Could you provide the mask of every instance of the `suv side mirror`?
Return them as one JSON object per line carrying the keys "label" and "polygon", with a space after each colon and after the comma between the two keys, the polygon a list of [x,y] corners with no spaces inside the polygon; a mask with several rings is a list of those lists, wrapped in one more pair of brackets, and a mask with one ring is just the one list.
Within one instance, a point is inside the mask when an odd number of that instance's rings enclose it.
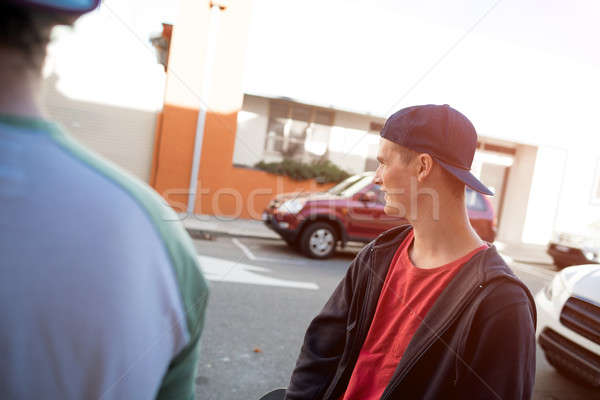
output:
{"label": "suv side mirror", "polygon": [[362,193],[359,197],[359,201],[364,202],[374,202],[377,200],[377,196],[375,192],[371,191],[367,191],[369,192]]}

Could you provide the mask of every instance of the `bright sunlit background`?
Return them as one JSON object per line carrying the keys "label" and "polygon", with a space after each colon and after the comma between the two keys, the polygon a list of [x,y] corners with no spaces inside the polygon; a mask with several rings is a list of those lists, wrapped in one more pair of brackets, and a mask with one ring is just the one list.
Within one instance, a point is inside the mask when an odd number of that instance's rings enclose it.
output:
{"label": "bright sunlit background", "polygon": [[[596,116],[600,105],[600,52],[596,50],[599,28],[600,3],[593,1],[490,1],[472,0],[454,1],[340,0],[320,1],[254,0],[244,70],[244,92],[269,97],[288,97],[303,103],[383,117],[404,106],[425,103],[448,103],[468,116],[482,136],[540,147],[530,162],[535,171],[529,200],[523,239],[544,244],[552,230],[578,230],[583,224],[600,218],[600,208],[588,196],[596,186],[596,149],[600,149],[600,119]],[[46,76],[55,75],[58,90],[68,98],[148,111],[159,111],[163,104],[165,73],[148,38],[161,32],[161,22],[177,24],[178,2],[163,0],[104,1],[98,10],[80,19],[73,28],[57,28],[45,71]],[[377,141],[356,147],[334,127],[331,132],[329,146],[340,152],[353,152],[360,156],[372,150]],[[316,141],[305,145],[305,150],[322,155],[325,146]],[[492,160],[499,165],[509,165],[513,160]],[[481,159],[492,155],[480,154],[476,160],[476,167]],[[580,192],[588,193],[583,201]]]}
{"label": "bright sunlit background", "polygon": [[[245,88],[247,92],[290,97],[317,104],[385,116],[403,105],[425,103],[450,103],[469,116],[481,133],[520,141],[533,133],[548,136],[548,141],[562,141],[566,129],[599,133],[599,120],[595,117],[600,89],[600,52],[595,50],[600,31],[596,21],[600,13],[600,3],[592,1],[526,1],[522,2],[469,0],[458,2],[433,1],[417,2],[377,1],[308,1],[255,0],[246,60]],[[148,38],[161,30],[161,22],[177,23],[177,1],[104,1],[100,9],[78,21],[74,29],[63,28],[57,31],[46,73],[54,70],[60,78],[60,89],[71,97],[151,109],[162,107],[163,74]],[[90,79],[90,75],[98,77],[110,76],[111,79]]]}

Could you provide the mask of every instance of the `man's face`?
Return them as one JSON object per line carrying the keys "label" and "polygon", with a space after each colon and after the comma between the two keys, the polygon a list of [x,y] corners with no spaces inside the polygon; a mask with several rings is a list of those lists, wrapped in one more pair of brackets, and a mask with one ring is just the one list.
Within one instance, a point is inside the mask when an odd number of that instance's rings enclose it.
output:
{"label": "man's face", "polygon": [[387,139],[381,138],[380,140],[377,158],[379,165],[374,179],[374,183],[381,185],[381,189],[386,193],[385,198],[385,213],[391,216],[406,217],[409,215],[411,204],[411,180],[416,180],[416,171],[412,162],[405,164],[400,155],[399,150],[399,146]]}

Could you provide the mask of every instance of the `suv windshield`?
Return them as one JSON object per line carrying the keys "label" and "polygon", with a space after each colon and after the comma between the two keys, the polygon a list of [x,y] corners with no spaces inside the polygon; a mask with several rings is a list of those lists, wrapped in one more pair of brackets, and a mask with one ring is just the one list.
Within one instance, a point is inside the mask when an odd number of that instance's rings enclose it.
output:
{"label": "suv windshield", "polygon": [[328,190],[328,193],[336,195],[338,195],[347,188],[351,186],[362,178],[362,176],[358,175],[354,175],[344,180],[338,184]]}
{"label": "suv windshield", "polygon": [[486,211],[487,207],[486,203],[482,195],[471,189],[467,187],[466,190],[466,197],[467,209],[475,211]]}
{"label": "suv windshield", "polygon": [[373,179],[373,176],[368,175],[366,176],[362,176],[348,184],[336,193],[332,193],[339,196],[344,197],[350,197],[357,193],[371,183]]}

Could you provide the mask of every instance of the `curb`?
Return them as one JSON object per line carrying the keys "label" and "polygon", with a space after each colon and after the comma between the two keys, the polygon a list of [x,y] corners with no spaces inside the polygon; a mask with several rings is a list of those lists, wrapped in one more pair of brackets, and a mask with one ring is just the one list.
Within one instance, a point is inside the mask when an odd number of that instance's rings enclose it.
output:
{"label": "curb", "polygon": [[229,232],[220,230],[205,229],[195,228],[189,228],[185,227],[186,231],[194,238],[202,238],[206,235],[217,237],[227,237],[250,238],[260,239],[275,240],[283,240],[280,238],[269,235],[253,234],[233,232]]}

